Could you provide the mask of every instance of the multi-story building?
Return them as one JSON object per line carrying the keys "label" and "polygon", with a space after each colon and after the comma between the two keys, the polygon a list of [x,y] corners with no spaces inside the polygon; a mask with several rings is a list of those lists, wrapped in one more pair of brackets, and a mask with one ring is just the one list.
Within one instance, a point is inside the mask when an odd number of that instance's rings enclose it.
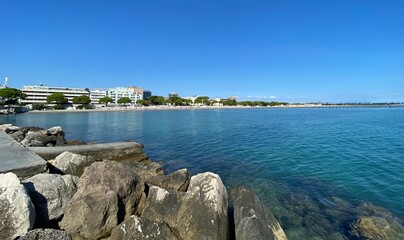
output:
{"label": "multi-story building", "polygon": [[146,100],[152,96],[152,92],[148,90],[144,90],[143,93],[143,100]]}
{"label": "multi-story building", "polygon": [[90,95],[89,90],[84,88],[75,88],[57,87],[53,87],[45,86],[39,85],[41,86],[23,86],[22,90],[21,91],[26,95],[25,99],[21,99],[21,103],[25,104],[40,103],[46,103],[46,100],[49,95],[56,93],[62,93],[68,100],[71,103],[74,97],[85,95],[88,96]]}
{"label": "multi-story building", "polygon": [[[137,100],[142,100],[143,98],[143,89],[134,87],[122,88],[124,87],[116,87],[118,88],[108,89],[106,92],[106,96],[108,96],[112,98],[114,103],[117,104],[119,99],[123,97],[127,97],[131,99],[133,104],[137,102]],[[141,93],[140,91],[139,89],[141,89]]]}
{"label": "multi-story building", "polygon": [[104,97],[107,96],[107,92],[106,90],[102,90],[96,89],[97,90],[92,90],[90,91],[90,95],[91,103],[94,104],[99,104],[99,100]]}

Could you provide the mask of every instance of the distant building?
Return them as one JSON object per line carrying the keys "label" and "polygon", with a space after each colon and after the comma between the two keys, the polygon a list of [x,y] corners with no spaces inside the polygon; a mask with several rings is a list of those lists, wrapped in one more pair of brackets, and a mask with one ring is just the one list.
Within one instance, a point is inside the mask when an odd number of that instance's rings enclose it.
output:
{"label": "distant building", "polygon": [[233,101],[237,101],[237,96],[229,96],[228,99],[229,100]]}
{"label": "distant building", "polygon": [[5,88],[6,88],[6,86],[2,84],[0,84],[0,89]]}
{"label": "distant building", "polygon": [[[112,88],[107,90],[106,92],[106,96],[108,96],[112,98],[114,103],[117,104],[119,99],[123,97],[127,97],[131,99],[133,104],[137,102],[137,100],[142,100],[143,98],[143,90],[142,88],[132,87],[125,88],[121,87],[116,87],[118,88]],[[141,93],[140,91],[141,88]]]}
{"label": "distant building", "polygon": [[144,90],[143,93],[143,100],[146,100],[152,96],[152,92],[148,90]]}
{"label": "distant building", "polygon": [[99,104],[99,100],[104,97],[107,96],[107,92],[106,90],[102,90],[96,89],[98,90],[91,90],[90,93],[91,104]]}
{"label": "distant building", "polygon": [[5,81],[4,84],[0,84],[0,89],[5,88],[7,88],[7,85],[8,79],[9,78],[5,77]]}
{"label": "distant building", "polygon": [[170,92],[168,95],[169,99],[171,97],[177,97],[180,95],[176,92]]}
{"label": "distant building", "polygon": [[89,93],[88,89],[82,88],[75,88],[57,87],[53,87],[45,86],[39,85],[41,86],[25,86],[20,90],[26,95],[25,99],[21,99],[21,103],[25,104],[40,103],[46,103],[46,100],[49,95],[56,93],[62,93],[68,100],[71,103],[74,97],[81,96],[83,95],[90,96],[90,91]]}

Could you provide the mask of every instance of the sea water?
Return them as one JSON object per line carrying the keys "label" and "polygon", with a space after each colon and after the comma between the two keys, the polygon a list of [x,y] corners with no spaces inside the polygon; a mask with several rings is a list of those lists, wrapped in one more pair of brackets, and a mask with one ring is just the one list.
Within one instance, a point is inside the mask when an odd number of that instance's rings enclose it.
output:
{"label": "sea water", "polygon": [[62,126],[68,139],[76,139],[92,142],[136,141],[145,145],[144,150],[152,160],[163,160],[166,172],[171,172],[181,168],[188,168],[192,174],[208,171],[218,173],[230,191],[234,187],[244,186],[252,189],[269,208],[284,228],[290,239],[327,238],[334,236],[340,237],[347,234],[349,224],[361,213],[360,204],[369,203],[388,209],[402,219],[404,215],[404,108],[359,108],[319,109],[281,109],[228,109],[104,112],[54,113],[32,113],[0,117],[0,123],[11,123],[18,126],[37,126],[46,128],[58,125]]}

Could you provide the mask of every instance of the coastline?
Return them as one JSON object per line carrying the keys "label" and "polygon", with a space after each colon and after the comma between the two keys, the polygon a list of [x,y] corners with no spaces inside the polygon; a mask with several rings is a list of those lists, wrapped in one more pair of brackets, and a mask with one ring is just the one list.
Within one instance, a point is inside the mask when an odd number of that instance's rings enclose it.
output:
{"label": "coastline", "polygon": [[137,106],[115,107],[106,107],[91,109],[79,109],[57,110],[35,110],[27,112],[29,113],[68,113],[91,112],[115,112],[138,111],[147,111],[170,110],[202,110],[225,109],[288,109],[295,109],[299,108],[303,109],[312,108],[399,108],[404,107],[404,104],[397,104],[387,105],[383,104],[361,105],[324,105],[308,104],[306,105],[299,105],[277,106],[262,107],[258,106],[254,107],[248,106]]}

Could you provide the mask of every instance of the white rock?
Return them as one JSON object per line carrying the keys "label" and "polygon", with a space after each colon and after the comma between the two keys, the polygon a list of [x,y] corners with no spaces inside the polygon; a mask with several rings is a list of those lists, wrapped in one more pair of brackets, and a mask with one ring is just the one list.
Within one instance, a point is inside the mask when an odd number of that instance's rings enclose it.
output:
{"label": "white rock", "polygon": [[5,174],[0,174],[0,233],[1,239],[13,239],[17,237],[21,236],[28,232],[34,225],[35,219],[35,209],[33,204],[25,189],[16,175],[12,173],[7,173]]}
{"label": "white rock", "polygon": [[89,166],[96,161],[90,156],[84,156],[66,151],[61,154],[55,158],[55,159],[51,164],[56,168],[55,170],[56,172],[60,171],[65,174],[69,174],[74,175],[79,177],[83,174],[85,167]]}

